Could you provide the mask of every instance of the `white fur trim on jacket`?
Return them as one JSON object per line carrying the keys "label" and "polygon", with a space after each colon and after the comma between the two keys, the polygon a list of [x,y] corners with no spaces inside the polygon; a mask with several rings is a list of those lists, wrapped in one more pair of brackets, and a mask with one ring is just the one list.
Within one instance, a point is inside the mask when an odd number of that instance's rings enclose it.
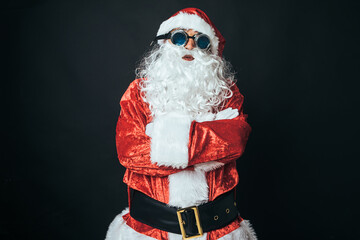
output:
{"label": "white fur trim on jacket", "polygon": [[152,128],[151,139],[151,162],[155,163],[159,166],[166,166],[176,168],[183,168],[187,167],[188,163],[188,153],[189,133],[192,120],[190,116],[182,113],[172,112],[166,114],[155,117]]}
{"label": "white fur trim on jacket", "polygon": [[[218,50],[219,39],[218,38],[215,34],[214,30],[207,22],[197,15],[181,12],[175,16],[168,19],[161,24],[159,29],[157,33],[157,36],[170,32],[172,29],[177,28],[192,29],[199,32],[203,33],[209,36],[211,41],[211,46],[212,53],[217,54]],[[164,40],[162,40],[158,43],[164,42]]]}
{"label": "white fur trim on jacket", "polygon": [[190,170],[184,170],[174,174],[169,175],[168,180],[169,178],[169,205],[182,208],[196,205],[197,206],[203,203],[208,202],[208,186],[205,174],[205,172],[201,172]]}
{"label": "white fur trim on jacket", "polygon": [[[186,170],[173,174],[169,175],[168,179],[169,181],[169,205],[179,207],[181,208],[186,207],[197,205],[208,202],[208,185],[206,179],[205,172]],[[169,240],[182,240],[182,236],[178,234],[168,233]],[[202,240],[206,240],[206,233],[201,237],[194,239]]]}
{"label": "white fur trim on jacket", "polygon": [[123,219],[123,216],[128,213],[129,213],[129,208],[127,208],[124,210],[118,215],[115,218],[111,223],[108,229],[105,240],[127,240],[131,239],[142,240],[154,240],[155,238],[150,237],[137,232],[133,229],[127,225]]}

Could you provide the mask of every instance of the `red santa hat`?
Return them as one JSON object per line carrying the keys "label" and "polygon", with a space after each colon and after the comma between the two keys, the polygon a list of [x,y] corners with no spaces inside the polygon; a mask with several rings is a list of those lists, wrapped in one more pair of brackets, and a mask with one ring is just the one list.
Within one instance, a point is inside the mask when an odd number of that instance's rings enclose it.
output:
{"label": "red santa hat", "polygon": [[207,15],[201,10],[196,8],[186,8],[177,12],[168,19],[161,24],[159,29],[157,33],[157,36],[170,32],[172,29],[177,28],[192,29],[199,32],[203,33],[209,36],[211,41],[211,49],[213,53],[217,53],[221,57],[224,48],[225,40],[219,31],[211,21]]}

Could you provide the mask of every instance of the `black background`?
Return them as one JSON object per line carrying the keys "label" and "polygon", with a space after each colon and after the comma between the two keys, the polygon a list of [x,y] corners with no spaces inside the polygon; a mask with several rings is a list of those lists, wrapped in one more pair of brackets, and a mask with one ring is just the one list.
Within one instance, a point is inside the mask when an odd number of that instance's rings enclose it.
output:
{"label": "black background", "polygon": [[359,200],[359,168],[353,164],[359,160],[358,121],[354,114],[359,110],[357,98],[358,89],[355,85],[359,78],[358,18],[358,3],[342,1],[271,1],[265,0],[241,1],[107,1],[9,1],[1,8],[1,55],[3,59],[1,79],[1,136],[3,140],[1,154],[1,186],[0,239],[104,239],[108,226],[112,220],[127,204],[126,188],[122,180],[124,168],[118,163],[115,146],[115,126],[120,109],[118,102],[129,84],[134,78],[134,69],[163,21],[182,8],[195,6],[205,11],[228,41],[223,54],[233,65],[237,72],[238,86],[245,97],[244,110],[253,129],[244,154],[238,162],[240,181],[238,188],[239,208],[242,216],[251,221],[260,239],[360,239],[358,234],[359,212],[355,211]]}

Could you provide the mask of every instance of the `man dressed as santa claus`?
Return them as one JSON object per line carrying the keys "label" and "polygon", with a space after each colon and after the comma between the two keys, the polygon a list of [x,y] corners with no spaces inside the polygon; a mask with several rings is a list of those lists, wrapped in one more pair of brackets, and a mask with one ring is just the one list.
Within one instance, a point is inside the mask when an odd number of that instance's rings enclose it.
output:
{"label": "man dressed as santa claus", "polygon": [[116,145],[120,162],[126,169],[124,180],[128,187],[129,207],[115,218],[108,229],[106,240],[139,239],[178,240],[191,238],[212,240],[257,239],[248,221],[241,219],[236,206],[235,189],[239,179],[236,167],[236,161],[244,151],[251,128],[246,121],[247,115],[243,113],[243,96],[235,84],[233,73],[229,70],[229,65],[222,57],[225,40],[204,12],[195,8],[186,8],[178,12],[162,23],[154,40],[156,44],[144,58],[137,71],[138,79],[132,82],[120,101],[121,110],[116,129]]}

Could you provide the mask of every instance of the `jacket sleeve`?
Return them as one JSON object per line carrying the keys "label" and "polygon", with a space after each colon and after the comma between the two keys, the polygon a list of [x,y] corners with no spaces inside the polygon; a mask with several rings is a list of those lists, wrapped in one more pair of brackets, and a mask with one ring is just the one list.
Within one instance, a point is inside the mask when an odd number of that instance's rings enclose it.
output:
{"label": "jacket sleeve", "polygon": [[230,108],[239,110],[239,115],[233,119],[215,120],[216,121],[199,122],[193,121],[190,128],[189,151],[189,159],[188,166],[194,165],[203,167],[205,171],[212,170],[238,158],[243,154],[251,129],[250,125],[247,122],[247,114],[243,114],[243,103],[244,97],[239,91],[236,85],[232,86],[233,95],[224,106],[223,109]]}
{"label": "jacket sleeve", "polygon": [[180,169],[175,169],[171,167],[159,166],[150,161],[150,149],[151,139],[145,133],[146,125],[150,117],[150,113],[148,107],[140,97],[138,89],[138,82],[136,79],[129,87],[120,101],[121,109],[120,115],[117,122],[116,131],[116,145],[119,161],[124,167],[134,172],[141,174],[157,176],[165,176],[180,171]]}

